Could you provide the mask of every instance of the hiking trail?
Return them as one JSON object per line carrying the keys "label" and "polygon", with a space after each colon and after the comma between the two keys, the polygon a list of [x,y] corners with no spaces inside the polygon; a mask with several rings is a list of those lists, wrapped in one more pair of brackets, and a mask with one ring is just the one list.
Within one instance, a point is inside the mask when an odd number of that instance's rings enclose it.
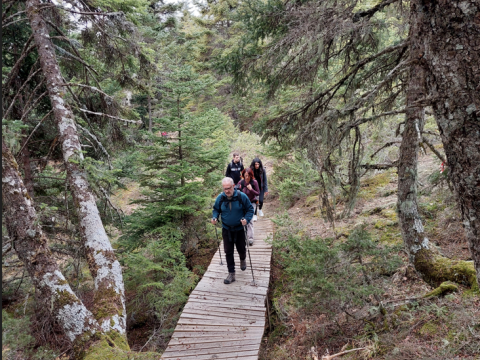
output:
{"label": "hiking trail", "polygon": [[224,284],[223,280],[228,274],[224,252],[222,248],[222,259],[224,265],[220,265],[220,257],[217,251],[203,277],[189,297],[167,348],[160,359],[167,360],[205,360],[212,359],[219,360],[232,359],[257,360],[266,322],[266,304],[270,275],[270,268],[272,247],[264,241],[273,231],[273,223],[269,220],[261,217],[255,224],[254,243],[250,248],[250,253],[256,285],[252,285],[252,273],[247,252],[247,268],[244,272],[239,269],[240,259],[235,250],[236,281],[231,284]]}

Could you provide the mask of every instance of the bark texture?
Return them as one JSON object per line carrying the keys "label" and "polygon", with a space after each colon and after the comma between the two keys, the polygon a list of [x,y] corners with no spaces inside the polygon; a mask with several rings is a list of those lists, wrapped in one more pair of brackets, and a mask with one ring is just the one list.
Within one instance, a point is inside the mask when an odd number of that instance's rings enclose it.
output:
{"label": "bark texture", "polygon": [[98,324],[91,313],[76,296],[60,271],[49,249],[46,237],[39,226],[36,212],[30,197],[18,171],[18,166],[13,156],[2,140],[2,191],[7,229],[18,258],[24,263],[36,289],[40,292],[42,298],[46,304],[50,304],[50,310],[63,328],[68,338],[74,343],[81,338],[85,341],[85,335],[92,335],[99,330]]}
{"label": "bark texture", "polygon": [[480,0],[414,0],[419,12],[423,14],[421,24],[425,49],[424,61],[427,72],[426,83],[446,154],[449,173],[455,190],[477,275],[477,283],[480,287]]}
{"label": "bark texture", "polygon": [[46,82],[62,147],[64,162],[66,167],[68,180],[80,222],[80,232],[86,251],[90,271],[94,279],[95,287],[94,307],[93,311],[94,317],[98,320],[103,331],[117,331],[124,336],[126,330],[126,317],[123,279],[120,265],[116,258],[109,240],[104,229],[96,203],[95,197],[88,183],[86,173],[82,168],[81,164],[83,157],[73,114],[71,110],[64,101],[64,83],[45,21],[42,17],[41,2],[37,0],[27,0],[26,8],[38,53],[41,66]]}
{"label": "bark texture", "polygon": [[422,39],[427,35],[423,26],[426,14],[416,1],[411,3],[410,40],[410,58],[411,64],[407,94],[407,108],[398,164],[398,198],[397,209],[402,236],[410,261],[426,282],[433,286],[437,286],[446,281],[452,281],[471,286],[476,284],[475,271],[470,262],[451,260],[441,255],[436,248],[431,246],[426,236],[418,209],[417,196],[417,189],[418,175],[417,170],[419,147],[422,140],[421,132],[423,131],[425,114],[423,105],[418,104],[424,100],[427,93],[426,82],[427,68],[423,57],[425,52],[425,45]]}
{"label": "bark texture", "polygon": [[410,48],[410,59],[412,63],[410,70],[407,94],[407,102],[405,118],[405,126],[403,131],[398,164],[398,194],[397,211],[403,240],[411,263],[415,265],[416,256],[420,249],[430,250],[429,242],[424,233],[424,228],[418,211],[417,196],[417,188],[418,174],[417,170],[419,146],[425,121],[425,114],[423,106],[415,105],[416,101],[425,97],[425,72],[420,63],[423,51],[423,44],[420,40],[423,35],[417,24],[421,16],[416,10],[416,4],[411,3],[411,13],[416,15],[411,17],[410,37],[411,41]]}

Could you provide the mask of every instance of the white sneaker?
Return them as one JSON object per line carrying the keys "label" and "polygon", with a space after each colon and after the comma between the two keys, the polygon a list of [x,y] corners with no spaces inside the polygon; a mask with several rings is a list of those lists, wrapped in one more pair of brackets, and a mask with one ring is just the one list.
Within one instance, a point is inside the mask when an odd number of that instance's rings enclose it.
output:
{"label": "white sneaker", "polygon": [[257,215],[253,215],[253,220],[254,222],[258,220]]}
{"label": "white sneaker", "polygon": [[260,208],[258,211],[258,215],[262,217],[264,216],[264,214]]}

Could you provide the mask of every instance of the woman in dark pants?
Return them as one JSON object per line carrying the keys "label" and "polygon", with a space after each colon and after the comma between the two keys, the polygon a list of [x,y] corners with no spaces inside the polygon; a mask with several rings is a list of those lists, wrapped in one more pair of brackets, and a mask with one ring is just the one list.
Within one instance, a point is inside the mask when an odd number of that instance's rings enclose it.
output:
{"label": "woman in dark pants", "polygon": [[260,191],[258,203],[258,216],[265,216],[262,210],[264,198],[268,193],[268,186],[267,181],[266,170],[263,166],[262,161],[257,157],[253,159],[253,160],[250,166],[254,173],[254,177],[257,181]]}

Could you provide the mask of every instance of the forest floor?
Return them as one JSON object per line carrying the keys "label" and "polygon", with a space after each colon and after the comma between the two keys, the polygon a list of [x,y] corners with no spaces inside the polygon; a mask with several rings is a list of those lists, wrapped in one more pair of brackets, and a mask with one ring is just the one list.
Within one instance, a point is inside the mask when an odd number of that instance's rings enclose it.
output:
{"label": "forest floor", "polygon": [[[403,263],[393,275],[384,277],[382,285],[385,290],[381,301],[389,305],[385,314],[370,315],[376,301],[353,310],[354,317],[350,317],[340,310],[334,314],[293,306],[291,300],[293,295],[289,294],[289,278],[282,267],[279,254],[274,254],[269,297],[274,311],[270,318],[271,326],[265,336],[260,359],[265,360],[309,359],[314,360],[352,348],[364,348],[344,355],[341,359],[480,359],[480,298],[461,286],[459,291],[440,298],[422,299],[424,295],[434,289],[423,281],[408,263],[407,255],[401,251],[397,254],[401,257]],[[397,198],[396,194],[397,184],[395,171],[388,171],[374,175],[363,181],[357,201],[350,216],[335,222],[335,227],[322,219],[319,207],[319,196],[315,193],[299,200],[287,210],[290,217],[304,226],[310,237],[337,238],[341,242],[358,224],[365,224],[373,239],[381,243],[403,244],[395,211]],[[446,183],[435,185],[434,177],[440,166],[438,159],[425,155],[420,158],[419,169],[419,206],[428,238],[446,256],[452,259],[471,260],[470,254],[454,198]],[[272,219],[284,212],[278,198],[267,198],[264,206],[265,214]],[[341,203],[337,205],[336,213],[340,214],[343,209]]]}

